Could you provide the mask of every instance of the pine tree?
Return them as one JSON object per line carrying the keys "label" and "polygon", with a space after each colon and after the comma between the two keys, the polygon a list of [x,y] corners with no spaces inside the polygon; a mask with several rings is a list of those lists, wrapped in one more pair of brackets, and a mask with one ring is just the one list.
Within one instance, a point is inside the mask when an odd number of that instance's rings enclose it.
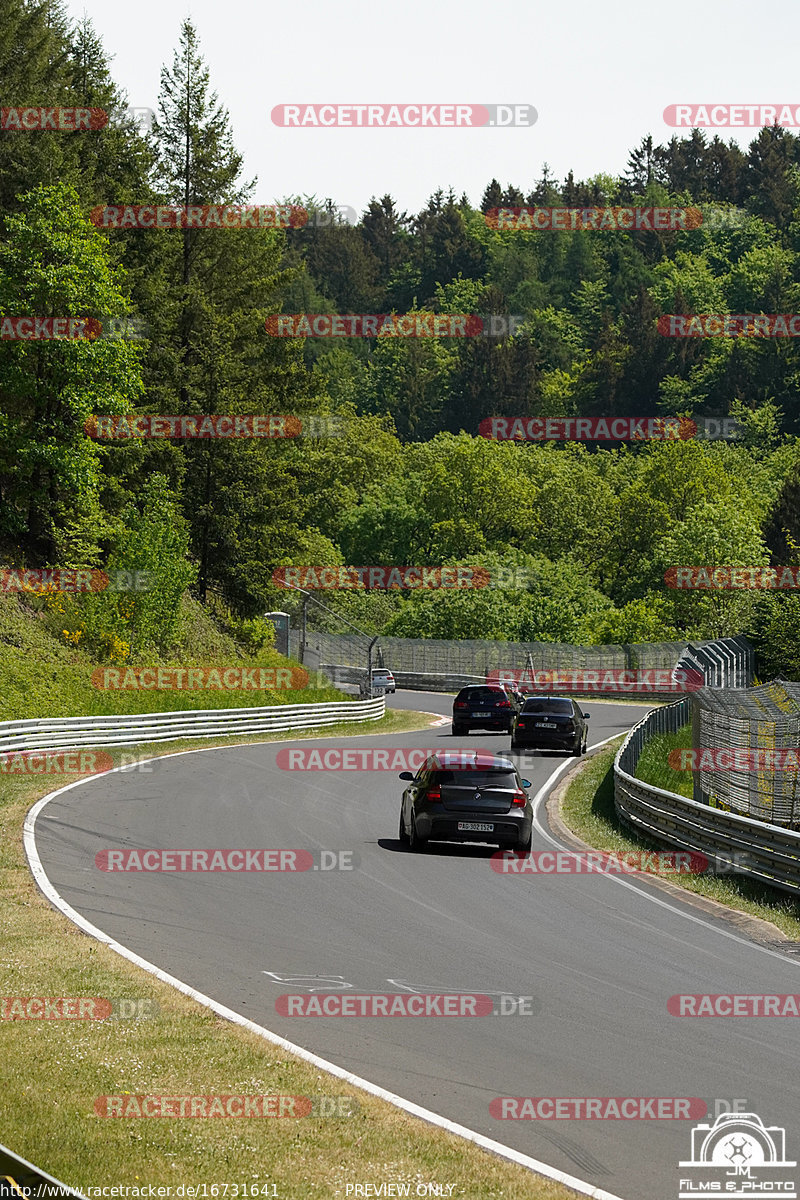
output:
{"label": "pine tree", "polygon": [[408,217],[405,212],[399,213],[391,196],[385,195],[378,202],[373,196],[361,221],[361,233],[368,248],[380,264],[384,287],[390,274],[406,256],[408,247]]}
{"label": "pine tree", "polygon": [[[303,368],[302,347],[296,342],[268,336],[263,326],[289,276],[282,266],[286,237],[278,230],[253,228],[164,230],[143,234],[155,243],[152,262],[159,269],[150,294],[154,335],[148,367],[149,406],[157,411],[192,413],[251,413],[292,415],[319,409],[314,382]],[[211,440],[187,442],[179,452],[184,467],[172,471],[182,477],[184,511],[190,524],[192,551],[199,564],[198,591],[202,601],[213,587],[250,614],[262,608],[270,588],[270,570],[300,537],[296,474],[299,450],[286,442],[259,439]],[[253,193],[255,182],[240,182],[243,158],[235,148],[228,116],[211,87],[193,24],[186,20],[171,70],[164,69],[153,133],[157,150],[156,184],[165,201],[183,206],[245,202]],[[325,232],[359,237],[355,229],[343,224]],[[151,460],[160,463],[167,451],[155,446]]]}

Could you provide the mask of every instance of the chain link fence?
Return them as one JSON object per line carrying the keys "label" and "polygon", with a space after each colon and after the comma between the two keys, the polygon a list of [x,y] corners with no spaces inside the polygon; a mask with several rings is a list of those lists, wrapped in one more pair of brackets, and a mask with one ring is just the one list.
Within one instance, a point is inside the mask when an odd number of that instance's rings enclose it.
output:
{"label": "chain link fence", "polygon": [[[593,646],[579,646],[559,643],[468,640],[409,639],[380,636],[372,648],[372,666],[391,669],[399,687],[452,691],[472,683],[485,682],[492,671],[555,671],[560,673],[618,671],[672,671],[676,669],[699,671],[707,684],[716,687],[745,687],[752,681],[753,651],[744,637],[689,644],[677,641]],[[364,683],[371,639],[365,636],[307,630],[302,655],[300,630],[290,631],[290,652],[308,668],[321,670],[335,683]],[[576,684],[571,690],[581,695],[581,687]],[[585,689],[596,693],[596,687]]]}
{"label": "chain link fence", "polygon": [[697,700],[693,697],[652,711],[631,731],[616,756],[614,767],[615,808],[622,824],[638,835],[663,845],[706,855],[714,873],[745,875],[797,897],[800,893],[800,834],[790,829],[777,827],[738,813],[721,811],[648,783],[635,776],[641,751],[653,737],[680,731],[690,719],[690,708],[697,708]]}
{"label": "chain link fence", "polygon": [[[738,690],[703,690],[692,697],[692,745],[700,751],[724,749],[763,752],[789,750],[800,754],[800,683],[779,680],[756,687]],[[800,828],[800,774],[789,765],[781,763],[779,757],[766,753],[752,756],[757,769],[730,769],[719,767],[695,770],[693,796],[695,800],[713,807],[790,828]]]}
{"label": "chain link fence", "polygon": [[[535,669],[572,671],[579,670],[672,668],[687,649],[687,642],[673,642],[592,646],[576,646],[558,643],[469,640],[410,639],[380,636],[375,651],[375,665],[399,672],[436,675],[457,674],[484,679],[489,671],[500,669],[524,669],[531,658]],[[363,667],[369,638],[309,631],[306,635],[306,651],[319,656],[320,664]],[[300,631],[292,630],[292,651],[299,652]]]}

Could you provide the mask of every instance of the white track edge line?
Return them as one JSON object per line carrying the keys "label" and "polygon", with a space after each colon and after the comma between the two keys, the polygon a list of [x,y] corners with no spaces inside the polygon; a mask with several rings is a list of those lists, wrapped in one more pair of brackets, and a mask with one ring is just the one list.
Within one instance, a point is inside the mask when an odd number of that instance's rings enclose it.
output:
{"label": "white track edge line", "polygon": [[[618,1196],[561,1171],[543,1162],[469,1129],[361,1077],[285,1039],[221,1004],[149,962],[112,938],[81,915],[66,902],[49,880],[39,857],[35,839],[35,821],[41,810],[52,800],[76,787],[114,772],[131,769],[131,765],[76,781],[41,798],[27,813],[23,829],[23,844],[30,868],[39,888],[52,905],[88,935],[105,944],[109,949],[226,1019],[250,1031],[334,1076],[342,1079],[408,1113],[514,1163],[596,1200],[624,1200]],[[150,762],[160,758],[207,752],[225,747],[203,747],[138,761]]]}
{"label": "white track edge line", "polygon": [[[692,912],[688,903],[683,903],[680,897],[675,897],[668,901],[661,898],[656,889],[648,886],[646,873],[632,873],[646,886],[638,886],[634,882],[612,872],[603,873],[603,878],[619,886],[635,892],[649,901],[713,932],[748,948],[768,955],[796,968],[800,965],[800,961],[760,943],[710,921]],[[544,826],[539,818],[539,807],[546,794],[551,790],[560,774],[574,764],[568,759],[557,768],[536,794],[532,801],[534,812],[534,825],[541,835],[555,847],[573,852],[573,848],[564,845]],[[616,734],[587,748],[593,750],[606,745],[620,736]],[[722,913],[719,920],[724,922],[725,917]],[[731,912],[741,911],[731,908]]]}

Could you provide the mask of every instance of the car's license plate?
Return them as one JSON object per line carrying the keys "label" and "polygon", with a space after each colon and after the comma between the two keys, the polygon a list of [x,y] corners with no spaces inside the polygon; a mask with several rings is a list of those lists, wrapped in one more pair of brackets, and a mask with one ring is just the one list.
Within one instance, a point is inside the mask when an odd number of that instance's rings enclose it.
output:
{"label": "car's license plate", "polygon": [[487,711],[480,711],[478,712],[474,712],[472,715],[477,718],[482,717],[487,717],[491,715],[491,713]]}
{"label": "car's license plate", "polygon": [[458,822],[458,830],[461,831],[484,832],[494,832],[494,825],[489,823],[463,822]]}
{"label": "car's license plate", "polygon": [[553,729],[557,728],[557,723],[541,722],[537,722],[536,725],[537,728],[544,728]]}

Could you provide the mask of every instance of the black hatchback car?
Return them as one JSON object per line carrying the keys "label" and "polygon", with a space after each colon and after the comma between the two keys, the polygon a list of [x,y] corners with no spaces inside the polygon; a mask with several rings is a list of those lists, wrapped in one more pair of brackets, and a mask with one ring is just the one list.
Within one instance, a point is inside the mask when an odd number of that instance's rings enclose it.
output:
{"label": "black hatchback car", "polygon": [[573,699],[548,695],[527,697],[519,712],[515,714],[511,730],[511,750],[526,748],[570,751],[574,756],[579,756],[586,751],[588,732],[586,721],[589,717]]}
{"label": "black hatchback car", "polygon": [[522,698],[518,693],[496,684],[477,684],[464,687],[454,699],[452,717],[452,734],[455,736],[467,734],[474,728],[510,732],[513,717],[521,705]]}
{"label": "black hatchback car", "polygon": [[409,771],[401,772],[399,778],[410,783],[402,795],[398,838],[413,851],[423,851],[430,839],[465,842],[487,842],[528,853],[531,847],[533,811],[527,790],[531,785],[530,781],[521,777],[515,764],[510,758],[485,752],[465,751],[438,752],[428,757],[415,776]]}

